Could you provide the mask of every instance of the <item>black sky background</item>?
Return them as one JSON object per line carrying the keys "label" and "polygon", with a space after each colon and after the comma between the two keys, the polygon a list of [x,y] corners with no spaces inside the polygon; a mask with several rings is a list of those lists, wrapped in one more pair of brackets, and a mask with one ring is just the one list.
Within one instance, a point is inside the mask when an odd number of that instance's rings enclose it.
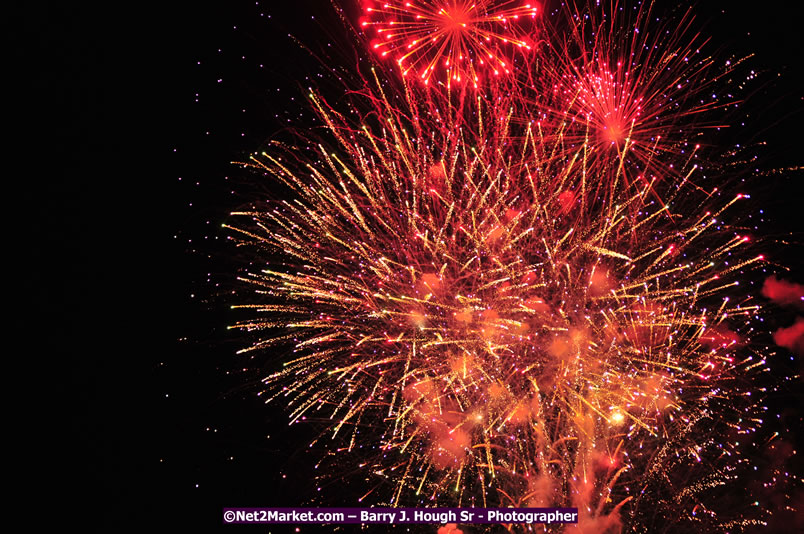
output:
{"label": "black sky background", "polygon": [[[313,457],[303,449],[316,429],[300,425],[288,430],[286,415],[255,398],[255,369],[272,365],[265,358],[242,362],[234,354],[243,341],[225,329],[237,318],[228,309],[227,295],[235,288],[234,273],[243,263],[226,244],[221,226],[231,211],[248,203],[265,187],[230,163],[255,150],[293,121],[297,127],[312,116],[304,108],[303,90],[322,68],[288,34],[310,47],[350,61],[348,47],[339,48],[338,39],[348,39],[327,1],[299,0],[294,2],[134,5],[43,3],[12,8],[4,21],[7,85],[5,162],[6,202],[12,208],[6,230],[15,276],[8,281],[12,294],[7,381],[13,385],[12,439],[25,454],[7,460],[25,472],[18,486],[25,499],[52,504],[52,520],[90,532],[210,532],[214,531],[285,532],[281,529],[220,525],[223,506],[293,506],[314,499]],[[804,108],[801,23],[802,7],[752,5],[718,0],[701,2],[696,20],[712,38],[711,47],[723,57],[756,53],[751,65],[760,75],[744,128],[732,134],[745,142],[767,141],[757,167],[768,170],[804,165],[801,122]],[[802,283],[802,173],[789,172],[746,182],[753,198],[769,215],[758,233],[795,243],[790,247],[767,246],[780,262],[792,268],[788,277]],[[773,402],[787,410],[784,425],[801,426],[801,394],[790,389]],[[340,496],[342,505],[353,505],[357,488],[347,485],[323,488],[321,493]],[[793,323],[790,312],[778,312],[779,326]],[[796,360],[776,371],[781,375],[801,367]]]}

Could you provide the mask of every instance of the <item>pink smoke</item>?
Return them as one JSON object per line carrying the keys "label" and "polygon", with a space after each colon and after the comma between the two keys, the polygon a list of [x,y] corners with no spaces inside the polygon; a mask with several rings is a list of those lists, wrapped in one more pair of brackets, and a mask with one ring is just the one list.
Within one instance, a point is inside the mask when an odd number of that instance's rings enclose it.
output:
{"label": "pink smoke", "polygon": [[800,355],[804,355],[804,318],[798,316],[795,322],[792,326],[785,328],[781,328],[773,334],[774,341],[778,345],[789,349],[795,353]]}
{"label": "pink smoke", "polygon": [[767,278],[762,288],[762,294],[766,297],[778,304],[784,306],[792,306],[800,308],[804,308],[804,285],[799,284],[777,279],[775,276]]}

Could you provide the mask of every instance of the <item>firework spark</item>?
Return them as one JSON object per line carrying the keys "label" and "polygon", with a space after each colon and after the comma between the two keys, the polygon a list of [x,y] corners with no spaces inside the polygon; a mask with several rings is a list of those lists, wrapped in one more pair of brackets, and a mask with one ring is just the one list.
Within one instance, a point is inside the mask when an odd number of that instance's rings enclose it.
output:
{"label": "firework spark", "polygon": [[443,69],[448,84],[470,83],[477,86],[482,72],[486,71],[495,76],[511,73],[512,65],[508,49],[531,50],[533,43],[523,30],[520,19],[535,18],[539,10],[537,4],[508,0],[387,0],[369,3],[366,9],[366,16],[361,25],[365,30],[374,29],[377,39],[371,46],[381,57],[392,56],[405,76],[413,74],[427,84],[438,70]]}

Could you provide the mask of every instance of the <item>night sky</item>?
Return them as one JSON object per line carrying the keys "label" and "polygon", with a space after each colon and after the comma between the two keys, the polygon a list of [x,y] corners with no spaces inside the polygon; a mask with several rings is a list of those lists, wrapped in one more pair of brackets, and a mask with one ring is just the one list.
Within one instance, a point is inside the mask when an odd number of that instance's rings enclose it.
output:
{"label": "night sky", "polygon": [[[20,8],[6,17],[12,97],[6,100],[12,138],[6,160],[7,199],[13,207],[10,256],[19,257],[23,282],[10,282],[16,302],[11,332],[19,336],[5,357],[26,363],[24,372],[6,374],[19,390],[19,439],[32,472],[21,485],[37,501],[56,503],[59,523],[78,523],[84,532],[235,532],[289,532],[294,529],[220,525],[223,506],[291,506],[314,502],[351,506],[362,488],[343,483],[318,488],[312,477],[316,454],[305,449],[317,428],[298,424],[290,429],[281,406],[266,407],[256,396],[260,379],[276,365],[268,353],[244,361],[234,353],[248,341],[227,327],[241,317],[228,310],[238,286],[235,277],[249,260],[225,241],[228,214],[267,193],[271,187],[232,163],[261,148],[266,141],[312,120],[303,95],[312,83],[336,99],[336,88],[315,56],[349,67],[357,62],[349,36],[326,0],[300,0],[182,5],[42,5]],[[804,67],[800,58],[802,13],[760,3],[747,10],[737,2],[701,1],[694,24],[711,38],[708,49],[724,59],[754,54],[749,66],[758,74],[746,102],[729,120],[736,127],[718,138],[719,143],[768,143],[755,151],[759,160],[733,180],[752,196],[755,235],[766,237],[765,253],[792,270],[783,277],[803,283],[801,171],[770,172],[804,165],[800,122],[804,117]],[[785,385],[769,404],[784,416],[772,424],[801,428],[801,380]],[[769,330],[792,324],[794,313],[779,309],[769,321]],[[800,359],[773,364],[779,378],[801,371]],[[106,508],[89,515],[87,505]]]}

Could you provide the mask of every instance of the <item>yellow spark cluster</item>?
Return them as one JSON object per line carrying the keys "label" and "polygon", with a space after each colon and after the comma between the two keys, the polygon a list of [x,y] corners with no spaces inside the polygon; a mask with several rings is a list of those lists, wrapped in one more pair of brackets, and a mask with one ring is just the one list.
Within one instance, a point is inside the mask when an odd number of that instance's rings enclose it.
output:
{"label": "yellow spark cluster", "polygon": [[732,379],[760,359],[735,355],[743,340],[736,327],[757,311],[752,303],[729,298],[741,274],[762,260],[745,253],[746,239],[725,228],[721,219],[742,196],[720,203],[691,185],[692,163],[685,181],[665,187],[657,201],[657,177],[637,183],[622,179],[632,145],[626,136],[610,156],[615,165],[591,165],[605,148],[589,141],[568,150],[561,140],[561,127],[542,123],[514,96],[456,102],[452,94],[408,86],[391,98],[377,79],[354,103],[364,119],[357,122],[344,117],[313,93],[310,102],[326,125],[333,143],[314,145],[316,157],[280,143],[244,164],[274,179],[288,193],[265,209],[237,212],[239,222],[230,226],[241,245],[263,249],[265,266],[243,277],[259,298],[245,305],[251,316],[235,327],[260,332],[260,340],[243,351],[292,346],[293,357],[265,381],[269,396],[289,403],[292,423],[304,419],[325,420],[341,454],[373,449],[361,465],[379,478],[377,498],[393,505],[412,502],[493,506],[578,506],[582,523],[604,530],[618,523],[623,505],[640,503],[646,486],[659,483],[670,456],[695,462],[724,444],[699,430],[727,400],[741,396]]}

